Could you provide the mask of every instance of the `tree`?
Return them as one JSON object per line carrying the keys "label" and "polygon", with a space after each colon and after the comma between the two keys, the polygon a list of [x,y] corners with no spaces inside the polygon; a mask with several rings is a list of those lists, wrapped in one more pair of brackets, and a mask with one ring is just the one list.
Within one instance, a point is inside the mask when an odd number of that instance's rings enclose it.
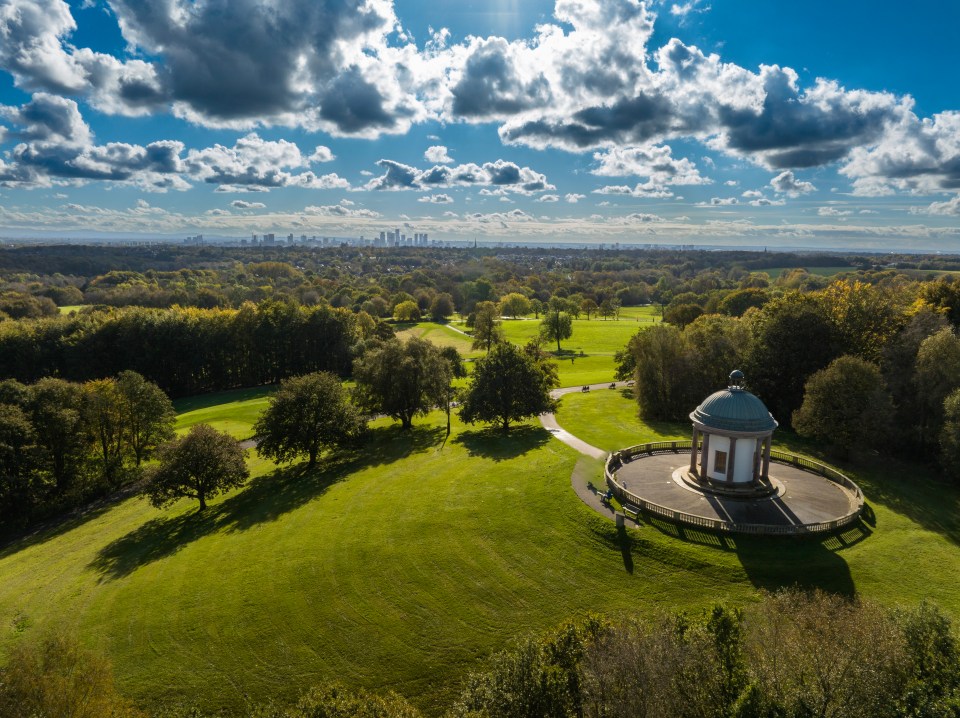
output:
{"label": "tree", "polygon": [[682,329],[699,317],[704,313],[703,309],[698,305],[690,303],[682,303],[678,304],[672,303],[665,309],[663,316],[663,321],[673,324]]}
{"label": "tree", "polygon": [[535,298],[531,300],[531,311],[535,314],[535,318],[539,319],[540,314],[544,311],[545,307],[544,303],[540,300]]}
{"label": "tree", "polygon": [[944,422],[939,436],[940,454],[941,464],[946,474],[955,481],[960,479],[960,389],[956,389],[948,395],[944,403]]}
{"label": "tree", "polygon": [[417,303],[411,300],[401,302],[394,307],[394,319],[399,322],[415,322],[420,320],[421,316],[421,312]]}
{"label": "tree", "polygon": [[771,301],[760,310],[749,313],[746,318],[752,337],[745,370],[752,390],[766,403],[774,417],[784,425],[802,402],[805,383],[812,373],[825,367],[840,354],[840,339],[834,324],[826,313],[822,303],[815,297],[794,292]]}
{"label": "tree", "polygon": [[455,312],[453,297],[448,293],[440,293],[435,296],[432,301],[430,307],[430,311],[431,317],[435,322],[439,322],[445,320]]}
{"label": "tree", "polygon": [[83,385],[84,400],[82,406],[83,422],[95,446],[103,478],[114,488],[118,488],[124,461],[126,414],[116,380],[108,378],[90,381]]}
{"label": "tree", "polygon": [[525,295],[515,292],[508,294],[501,298],[499,305],[499,310],[502,315],[513,317],[524,316],[531,313],[532,309],[530,301]]}
{"label": "tree", "polygon": [[598,309],[598,306],[594,299],[588,297],[582,300],[580,307],[582,312],[586,315],[588,322],[592,313],[596,313]]}
{"label": "tree", "polygon": [[569,314],[556,308],[551,307],[549,312],[545,313],[540,325],[540,336],[547,341],[556,341],[557,345],[557,354],[561,351],[560,341],[571,337],[573,329],[572,326],[572,320]]}
{"label": "tree", "polygon": [[882,446],[887,434],[894,408],[885,387],[879,367],[858,357],[846,355],[835,360],[825,368],[813,374],[807,382],[802,406],[793,414],[793,425],[799,434],[831,444],[845,453],[855,446]]}
{"label": "tree", "polygon": [[921,409],[920,422],[920,437],[922,442],[935,440],[943,419],[944,402],[949,394],[960,387],[960,341],[951,328],[945,328],[923,340],[918,350],[915,362],[914,381]]}
{"label": "tree", "polygon": [[51,718],[146,718],[144,714],[134,708],[116,689],[111,665],[106,658],[83,647],[77,639],[60,634],[49,634],[42,637],[15,643],[10,652],[7,663],[0,671],[0,718],[46,717]]}
{"label": "tree", "polygon": [[605,321],[610,317],[614,316],[615,312],[612,299],[606,298],[601,303],[598,309],[598,313],[603,317]]}
{"label": "tree", "polygon": [[83,394],[81,386],[56,378],[45,378],[30,387],[30,395],[27,411],[36,433],[37,444],[41,449],[42,462],[47,465],[54,479],[58,494],[63,494],[70,488],[84,460],[87,447],[81,427],[82,423],[81,415]]}
{"label": "tree", "polygon": [[255,423],[254,431],[258,454],[280,463],[287,462],[304,455],[308,456],[308,468],[312,468],[322,450],[341,445],[353,438],[362,429],[363,423],[338,377],[330,372],[318,372],[282,381],[279,388],[271,398],[268,406]]}
{"label": "tree", "polygon": [[401,422],[403,429],[410,429],[415,415],[422,415],[446,401],[448,386],[451,380],[451,364],[430,341],[413,337],[404,342],[394,339],[368,351],[354,362],[354,376],[356,383],[354,398],[360,408],[374,414],[384,414]]}
{"label": "tree", "polygon": [[125,439],[134,457],[135,464],[138,468],[144,460],[150,457],[157,446],[173,438],[176,413],[173,405],[168,396],[155,384],[134,371],[126,370],[118,375],[116,384],[125,417]]}
{"label": "tree", "polygon": [[472,380],[464,395],[459,415],[466,423],[486,422],[499,424],[503,431],[508,431],[511,423],[556,409],[555,402],[550,398],[551,379],[538,365],[538,361],[511,343],[501,343],[493,347],[487,356],[476,360]]}
{"label": "tree", "polygon": [[679,420],[687,415],[691,407],[704,397],[692,395],[688,381],[690,359],[680,330],[671,325],[657,324],[633,336],[628,345],[628,349],[633,355],[635,390],[641,414],[646,418],[665,420]]}
{"label": "tree", "polygon": [[161,508],[181,498],[191,498],[199,501],[199,511],[205,510],[207,499],[242,485],[249,475],[244,453],[239,442],[228,434],[221,432],[206,424],[198,424],[193,426],[185,436],[161,446],[156,454],[160,463],[149,473],[147,494],[154,507]]}
{"label": "tree", "polygon": [[484,348],[488,353],[493,345],[503,340],[503,334],[500,324],[499,314],[496,306],[493,302],[483,301],[477,303],[474,313],[473,330],[473,349]]}
{"label": "tree", "polygon": [[42,499],[35,492],[43,490],[35,484],[40,483],[33,469],[35,449],[34,445],[35,435],[33,428],[27,416],[19,406],[10,404],[0,403],[0,534],[9,529],[22,529],[28,522],[31,517],[32,507]]}

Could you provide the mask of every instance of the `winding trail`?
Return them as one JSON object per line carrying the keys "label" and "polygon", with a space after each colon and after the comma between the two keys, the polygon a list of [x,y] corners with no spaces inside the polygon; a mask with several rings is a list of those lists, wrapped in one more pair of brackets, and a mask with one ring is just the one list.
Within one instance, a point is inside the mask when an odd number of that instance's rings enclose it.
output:
{"label": "winding trail", "polygon": [[[607,487],[603,484],[598,487],[593,484],[597,471],[597,461],[605,459],[609,452],[591,445],[566,431],[559,424],[554,413],[540,415],[541,424],[559,440],[576,450],[584,456],[578,461],[571,476],[571,485],[578,497],[588,506],[612,521],[615,513],[611,506],[600,500]],[[555,389],[551,393],[551,397],[557,399],[567,394],[584,391],[582,386]],[[610,383],[588,385],[590,391],[599,390],[610,390]],[[615,388],[619,389],[627,386],[626,382],[615,382]]]}

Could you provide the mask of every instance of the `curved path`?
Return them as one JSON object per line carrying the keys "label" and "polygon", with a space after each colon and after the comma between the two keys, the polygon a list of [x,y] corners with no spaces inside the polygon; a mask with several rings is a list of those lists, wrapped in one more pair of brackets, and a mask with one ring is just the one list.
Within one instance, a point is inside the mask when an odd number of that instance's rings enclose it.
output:
{"label": "curved path", "polygon": [[[601,460],[606,458],[609,452],[593,446],[571,434],[559,426],[554,412],[540,415],[541,424],[559,440],[583,454],[584,458],[578,461],[571,477],[571,485],[578,497],[586,504],[612,521],[615,513],[610,505],[601,501],[601,497],[606,490],[605,484],[596,487],[592,482],[596,477],[596,465],[594,460]],[[554,389],[550,396],[556,400],[564,395],[584,391],[582,386]],[[589,391],[610,390],[610,383],[589,385]],[[627,386],[626,382],[615,382],[616,388],[623,388]]]}
{"label": "curved path", "polygon": [[[856,498],[848,491],[827,479],[794,466],[778,463],[776,478],[781,490],[767,499],[747,502],[704,493],[693,489],[676,480],[676,472],[689,463],[689,450],[647,457],[640,461],[626,463],[617,474],[623,486],[654,503],[713,521],[778,526],[810,525],[836,520],[857,509]],[[597,461],[606,458],[608,453],[581,440],[560,427],[553,413],[540,416],[542,425],[558,439],[583,454],[571,477],[572,487],[581,500],[602,515],[613,520],[614,510],[600,499],[607,487],[603,480],[598,487],[592,483],[597,477]],[[554,398],[583,390],[583,386],[554,390],[551,394]],[[610,384],[590,385],[590,390],[609,390]],[[626,383],[617,383],[618,389]]]}

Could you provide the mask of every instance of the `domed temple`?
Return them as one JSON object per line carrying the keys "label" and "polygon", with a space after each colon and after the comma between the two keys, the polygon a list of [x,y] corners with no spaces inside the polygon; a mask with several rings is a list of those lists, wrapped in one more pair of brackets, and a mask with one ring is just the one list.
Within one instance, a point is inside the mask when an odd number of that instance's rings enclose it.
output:
{"label": "domed temple", "polygon": [[651,442],[615,451],[608,456],[605,468],[607,488],[623,509],[621,519],[629,514],[637,520],[663,520],[720,532],[778,535],[796,535],[838,531],[856,525],[864,506],[864,495],[854,482],[835,469],[806,457],[771,448],[772,436],[779,425],[762,401],[744,388],[744,374],[737,369],[730,374],[727,388],[711,394],[689,415],[693,426],[692,440]]}
{"label": "domed temple", "polygon": [[728,387],[709,396],[689,415],[694,425],[691,446],[690,474],[702,483],[735,490],[753,491],[769,485],[769,472],[772,435],[778,424],[760,399],[743,388],[744,374],[736,369],[730,374]]}

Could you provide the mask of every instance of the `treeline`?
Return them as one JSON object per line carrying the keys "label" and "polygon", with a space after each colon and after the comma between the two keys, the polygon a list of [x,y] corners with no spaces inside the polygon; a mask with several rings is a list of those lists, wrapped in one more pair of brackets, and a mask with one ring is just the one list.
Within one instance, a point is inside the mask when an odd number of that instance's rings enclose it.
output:
{"label": "treeline", "polygon": [[[926,283],[869,284],[841,280],[815,292],[790,291],[778,296],[765,296],[762,306],[748,308],[741,317],[705,313],[683,326],[659,325],[636,335],[618,356],[620,377],[634,377],[641,411],[648,418],[682,420],[705,396],[726,386],[726,377],[734,367],[745,370],[748,388],[763,400],[779,423],[843,448],[852,444],[913,453],[938,447],[948,418],[943,404],[960,386],[960,343],[956,324],[960,319],[960,284],[947,280]],[[952,417],[960,445],[960,402]]]}
{"label": "treeline", "polygon": [[327,369],[345,376],[351,365],[354,345],[366,335],[392,331],[387,327],[379,327],[371,317],[323,305],[310,307],[277,301],[243,305],[239,310],[180,308],[161,310],[133,308],[28,321],[0,323],[0,377],[31,383],[49,375],[79,381],[114,375],[124,370],[137,371],[174,396],[273,383],[289,376]]}
{"label": "treeline", "polygon": [[[815,593],[786,591],[771,595],[745,610],[717,605],[701,614],[673,613],[647,619],[625,617],[614,620],[596,617],[568,623],[541,638],[528,638],[491,658],[486,669],[471,676],[447,714],[448,718],[700,718],[952,718],[960,714],[960,650],[949,618],[926,602],[911,610],[889,610],[868,602]],[[0,718],[28,715],[113,716],[147,718],[116,692],[105,660],[60,638],[19,645],[0,674]],[[220,718],[416,718],[422,714],[397,694],[378,695],[329,684],[310,689],[293,706],[262,705]],[[152,714],[157,718],[214,718],[195,708],[167,706]]]}
{"label": "treeline", "polygon": [[135,372],[124,371],[115,378],[93,380],[82,384],[48,377],[28,386],[12,380],[0,381],[0,537],[21,531],[33,523],[85,504],[92,499],[117,490],[138,479],[141,465],[161,443],[172,437],[175,412],[170,400],[158,387]]}
{"label": "treeline", "polygon": [[673,294],[702,293],[706,288],[732,290],[753,271],[776,266],[814,265],[825,262],[849,267],[851,272],[873,268],[871,261],[862,258],[802,257],[786,254],[682,252],[658,250],[618,252],[575,249],[533,249],[317,248],[293,247],[246,249],[220,247],[200,248],[160,248],[84,247],[25,247],[0,251],[0,317],[21,318],[50,314],[56,306],[89,305],[167,307],[178,306],[239,308],[243,303],[277,299],[310,305],[324,302],[386,318],[403,301],[414,301],[425,314],[436,296],[448,294],[461,314],[469,314],[478,301],[494,301],[513,292],[541,302],[578,295],[600,304],[609,299],[630,306],[648,302],[669,303]]}

